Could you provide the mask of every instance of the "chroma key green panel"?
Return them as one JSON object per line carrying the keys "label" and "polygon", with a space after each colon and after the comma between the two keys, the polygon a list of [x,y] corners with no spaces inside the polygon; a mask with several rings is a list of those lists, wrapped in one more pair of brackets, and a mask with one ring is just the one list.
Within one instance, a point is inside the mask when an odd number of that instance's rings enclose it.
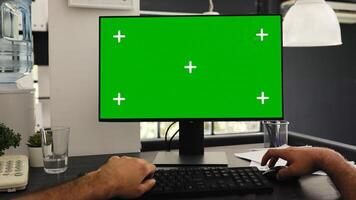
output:
{"label": "chroma key green panel", "polygon": [[139,121],[193,119],[208,119],[227,120],[250,119],[283,119],[282,68],[282,49],[281,16],[197,16],[127,17],[100,17],[99,33],[100,37],[99,96],[99,121]]}

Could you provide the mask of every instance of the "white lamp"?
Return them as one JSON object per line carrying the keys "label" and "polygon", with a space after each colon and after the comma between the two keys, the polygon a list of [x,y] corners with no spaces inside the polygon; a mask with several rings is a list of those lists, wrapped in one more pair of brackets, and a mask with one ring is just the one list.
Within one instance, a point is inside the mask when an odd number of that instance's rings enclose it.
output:
{"label": "white lamp", "polygon": [[289,47],[326,46],[342,45],[340,26],[337,17],[335,13],[329,5],[323,0],[297,0],[295,4],[290,8],[285,17],[283,23],[283,45]]}

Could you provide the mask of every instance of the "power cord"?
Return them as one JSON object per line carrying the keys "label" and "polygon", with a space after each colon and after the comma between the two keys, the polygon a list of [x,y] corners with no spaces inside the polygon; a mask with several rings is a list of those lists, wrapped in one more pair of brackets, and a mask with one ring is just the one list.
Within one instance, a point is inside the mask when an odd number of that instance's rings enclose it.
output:
{"label": "power cord", "polygon": [[213,0],[209,0],[209,10],[208,11],[203,13],[205,15],[219,15],[219,13],[215,11],[214,10],[214,4]]}
{"label": "power cord", "polygon": [[168,144],[168,151],[172,150],[171,149],[171,145],[174,138],[179,132],[179,128],[172,136]]}
{"label": "power cord", "polygon": [[213,12],[214,8],[214,5],[213,0],[209,0],[209,12]]}
{"label": "power cord", "polygon": [[172,126],[177,123],[177,121],[172,123],[171,123],[166,130],[165,135],[165,142],[168,152],[170,149],[170,147],[168,141],[168,133]]}

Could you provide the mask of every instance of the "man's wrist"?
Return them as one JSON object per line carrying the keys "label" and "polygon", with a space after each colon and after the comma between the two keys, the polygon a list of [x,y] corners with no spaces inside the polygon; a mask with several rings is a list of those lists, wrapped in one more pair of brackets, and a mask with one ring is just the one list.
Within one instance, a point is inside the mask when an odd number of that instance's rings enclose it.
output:
{"label": "man's wrist", "polygon": [[108,191],[108,186],[102,180],[98,171],[92,171],[84,176],[84,177],[82,178],[86,180],[83,180],[90,183],[88,184],[90,188],[89,189],[90,192],[92,197],[95,197],[92,199],[106,199],[110,198],[110,191]]}
{"label": "man's wrist", "polygon": [[336,170],[333,168],[337,167],[337,163],[345,162],[345,159],[338,153],[333,150],[325,148],[321,148],[321,151],[319,155],[319,168],[324,171],[328,174],[330,175]]}

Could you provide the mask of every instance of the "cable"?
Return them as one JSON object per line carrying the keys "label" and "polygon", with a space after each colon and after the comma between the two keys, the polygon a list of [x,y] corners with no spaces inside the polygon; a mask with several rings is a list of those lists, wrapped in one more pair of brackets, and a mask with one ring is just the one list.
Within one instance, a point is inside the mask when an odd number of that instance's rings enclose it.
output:
{"label": "cable", "polygon": [[171,149],[171,145],[174,138],[179,132],[179,128],[172,136],[168,144],[168,151],[172,150]]}
{"label": "cable", "polygon": [[209,0],[209,10],[208,11],[203,13],[205,15],[219,15],[219,13],[214,11],[214,4],[213,0]]}
{"label": "cable", "polygon": [[214,8],[214,5],[213,0],[209,0],[209,12],[213,12]]}
{"label": "cable", "polygon": [[167,147],[167,151],[169,148],[168,140],[167,136],[168,138],[168,133],[171,127],[176,123],[178,122],[176,121],[172,123],[171,123],[166,130],[165,135],[165,143]]}

